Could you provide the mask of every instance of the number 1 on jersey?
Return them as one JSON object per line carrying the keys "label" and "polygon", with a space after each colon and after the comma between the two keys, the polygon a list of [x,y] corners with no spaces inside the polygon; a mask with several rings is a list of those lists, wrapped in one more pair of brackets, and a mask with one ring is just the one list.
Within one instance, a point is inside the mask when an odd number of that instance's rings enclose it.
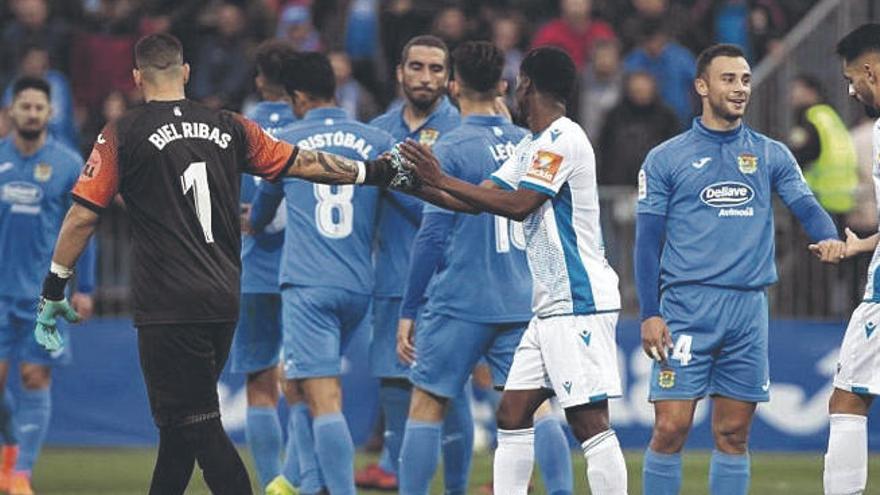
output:
{"label": "number 1 on jersey", "polygon": [[193,195],[198,219],[201,225],[207,243],[213,243],[211,198],[206,166],[206,162],[193,162],[186,168],[181,177],[181,183],[184,196],[188,193],[191,188],[194,192]]}
{"label": "number 1 on jersey", "polygon": [[495,233],[496,253],[506,253],[510,251],[511,243],[516,249],[523,250],[526,248],[525,234],[521,222],[511,222],[508,218],[499,216],[494,216],[495,224]]}

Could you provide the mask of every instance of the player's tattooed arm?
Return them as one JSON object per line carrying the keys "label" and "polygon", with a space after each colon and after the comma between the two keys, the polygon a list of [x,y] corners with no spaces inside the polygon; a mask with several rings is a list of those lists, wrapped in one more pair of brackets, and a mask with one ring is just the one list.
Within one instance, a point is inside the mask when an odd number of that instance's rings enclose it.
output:
{"label": "player's tattooed arm", "polygon": [[359,163],[362,168],[364,163],[337,155],[323,152],[299,148],[297,155],[287,173],[287,175],[315,182],[330,184],[352,184],[357,181],[359,172]]}
{"label": "player's tattooed arm", "polygon": [[91,237],[97,228],[99,221],[99,214],[75,202],[69,210],[62,224],[52,259],[54,263],[66,267],[73,267],[82,253],[86,248]]}

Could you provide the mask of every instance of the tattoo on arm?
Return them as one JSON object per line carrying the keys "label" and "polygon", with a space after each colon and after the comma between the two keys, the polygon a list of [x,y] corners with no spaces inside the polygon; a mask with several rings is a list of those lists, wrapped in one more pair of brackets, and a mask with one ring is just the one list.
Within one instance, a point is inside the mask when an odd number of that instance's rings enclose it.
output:
{"label": "tattoo on arm", "polygon": [[311,150],[301,149],[293,164],[288,171],[288,175],[314,182],[329,184],[354,184],[358,175],[358,165],[356,161],[334,154]]}

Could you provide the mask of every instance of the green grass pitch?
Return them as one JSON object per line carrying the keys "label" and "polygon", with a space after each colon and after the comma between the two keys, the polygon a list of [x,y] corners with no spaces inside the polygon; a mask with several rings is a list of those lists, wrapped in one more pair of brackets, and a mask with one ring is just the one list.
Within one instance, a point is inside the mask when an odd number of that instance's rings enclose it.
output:
{"label": "green grass pitch", "polygon": [[[53,447],[44,450],[34,471],[34,488],[37,495],[141,495],[146,493],[156,451],[149,449],[108,449],[76,448],[66,449]],[[775,454],[760,453],[752,455],[752,480],[750,493],[756,495],[775,495],[788,494],[807,495],[821,495],[822,454]],[[707,494],[708,452],[694,452],[685,455],[683,495]],[[471,477],[472,494],[479,493],[477,488],[491,479],[491,457],[487,454],[475,454]],[[641,495],[640,479],[642,452],[627,451],[627,460],[630,479],[630,495]],[[575,494],[589,493],[584,480],[584,459],[574,454]],[[196,495],[209,494],[197,470],[186,494]],[[870,473],[880,473],[880,454],[871,457]],[[376,460],[374,455],[358,454],[358,467]],[[431,494],[442,494],[441,481],[436,478]],[[541,495],[545,493],[536,475],[534,495]],[[880,488],[871,489],[870,476],[867,494],[880,494]],[[377,495],[388,492],[361,491],[361,495]],[[247,463],[252,466],[249,455],[241,451]],[[255,471],[250,469],[252,480]]]}

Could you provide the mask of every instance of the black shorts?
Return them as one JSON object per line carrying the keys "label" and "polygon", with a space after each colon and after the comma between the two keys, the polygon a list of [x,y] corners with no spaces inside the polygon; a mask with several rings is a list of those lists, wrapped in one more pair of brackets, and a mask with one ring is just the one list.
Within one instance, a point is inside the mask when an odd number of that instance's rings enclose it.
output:
{"label": "black shorts", "polygon": [[156,325],[138,326],[138,342],[140,361],[154,421],[157,426],[181,426],[219,417],[220,413],[217,382],[229,354],[236,322]]}

